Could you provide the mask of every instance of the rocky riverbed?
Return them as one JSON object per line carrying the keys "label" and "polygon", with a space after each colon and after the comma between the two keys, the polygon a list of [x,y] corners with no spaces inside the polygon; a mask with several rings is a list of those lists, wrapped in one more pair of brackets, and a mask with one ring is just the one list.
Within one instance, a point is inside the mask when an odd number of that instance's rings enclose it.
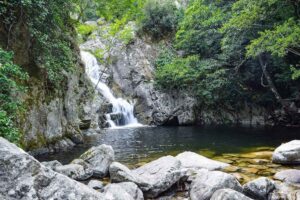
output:
{"label": "rocky riverbed", "polygon": [[[280,199],[295,200],[300,198],[300,170],[296,169],[300,156],[300,141],[295,140],[280,146],[274,152],[264,148],[257,152],[237,155],[233,154],[228,154],[221,157],[217,157],[213,160],[192,152],[183,152],[175,156],[165,156],[136,168],[131,169],[115,160],[114,150],[111,146],[103,144],[93,147],[67,165],[63,165],[57,161],[45,162],[41,163],[19,148],[0,137],[0,199],[28,199],[110,199],[127,200],[156,199],[229,200],[267,199],[271,200]],[[284,166],[281,163],[294,165]]]}

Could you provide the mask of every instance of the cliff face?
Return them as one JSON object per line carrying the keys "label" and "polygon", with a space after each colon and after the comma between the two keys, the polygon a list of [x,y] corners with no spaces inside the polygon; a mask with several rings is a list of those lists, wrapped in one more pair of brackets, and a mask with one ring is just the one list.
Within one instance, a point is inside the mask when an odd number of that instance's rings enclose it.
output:
{"label": "cliff face", "polygon": [[0,23],[0,47],[14,52],[14,62],[25,70],[29,75],[29,79],[27,83],[27,92],[20,95],[26,111],[21,113],[17,123],[22,133],[22,144],[25,150],[29,150],[35,153],[39,153],[70,148],[83,140],[80,128],[83,122],[91,119],[91,113],[89,109],[92,104],[94,94],[94,90],[84,72],[84,67],[80,60],[79,49],[74,41],[74,37],[69,39],[76,60],[72,70],[66,71],[62,69],[59,74],[63,76],[63,80],[57,88],[50,85],[46,77],[45,67],[38,62],[33,52],[37,47],[34,39],[30,33],[28,26],[24,21],[20,20],[14,24],[13,28],[8,31],[4,24]]}
{"label": "cliff face", "polygon": [[165,43],[155,43],[145,36],[139,37],[136,34],[134,24],[130,24],[127,26],[133,26],[133,39],[127,44],[117,38],[112,36],[108,37],[103,37],[102,30],[106,30],[105,25],[100,26],[98,31],[95,31],[90,39],[80,46],[81,48],[88,51],[96,52],[100,49],[107,49],[103,54],[105,58],[112,61],[101,66],[105,75],[107,81],[110,85],[112,89],[118,96],[122,96],[135,102],[135,114],[141,123],[151,125],[182,125],[205,124],[232,124],[255,125],[265,125],[268,121],[268,116],[267,112],[264,108],[252,107],[245,105],[244,109],[240,110],[225,110],[221,108],[213,110],[200,107],[193,95],[183,91],[163,91],[155,87],[154,80],[155,67],[154,63],[162,47],[166,45]]}
{"label": "cliff face", "polygon": [[[106,75],[106,80],[110,85],[112,89],[117,96],[121,96],[135,102],[135,113],[140,122],[144,124],[155,125],[185,125],[194,124],[196,119],[193,110],[195,103],[194,98],[182,92],[173,91],[169,93],[161,92],[154,87],[154,71],[155,73],[154,63],[159,53],[161,44],[151,42],[151,41],[146,38],[142,39],[136,36],[127,45],[122,41],[112,37],[110,38],[102,37],[101,30],[105,30],[105,24],[104,27],[99,27],[100,31],[95,32],[90,40],[81,45],[81,49],[94,52],[100,49],[109,49],[104,54],[104,58],[112,60],[106,66],[102,65],[102,69]],[[131,29],[135,30],[134,25],[128,24],[134,27]]]}

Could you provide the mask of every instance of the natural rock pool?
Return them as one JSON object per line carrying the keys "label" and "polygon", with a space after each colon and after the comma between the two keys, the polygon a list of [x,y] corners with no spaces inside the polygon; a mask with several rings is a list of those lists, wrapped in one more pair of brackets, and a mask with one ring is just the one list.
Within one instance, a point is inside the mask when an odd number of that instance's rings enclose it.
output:
{"label": "natural rock pool", "polygon": [[[252,179],[262,176],[272,177],[276,171],[288,168],[292,166],[284,166],[271,163],[271,156],[274,149],[282,143],[296,139],[300,139],[300,130],[289,128],[272,128],[218,127],[142,127],[140,128],[118,129],[111,129],[101,130],[101,132],[93,135],[86,136],[86,143],[76,147],[71,151],[37,156],[38,160],[42,161],[57,160],[65,164],[80,156],[84,152],[92,146],[96,146],[100,144],[107,144],[112,146],[115,152],[116,160],[131,167],[139,166],[162,156],[169,155],[176,155],[184,151],[192,151],[213,159],[228,163],[233,166],[224,170],[235,175],[242,183]],[[294,165],[293,168],[298,168]]]}

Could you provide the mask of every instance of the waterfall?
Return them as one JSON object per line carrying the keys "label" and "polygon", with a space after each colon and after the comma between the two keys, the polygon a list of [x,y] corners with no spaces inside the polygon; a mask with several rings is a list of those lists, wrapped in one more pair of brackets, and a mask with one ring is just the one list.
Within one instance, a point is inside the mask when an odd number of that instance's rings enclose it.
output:
{"label": "waterfall", "polygon": [[[113,94],[110,89],[105,83],[101,82],[101,76],[100,78],[101,73],[99,64],[98,64],[97,60],[91,53],[83,51],[81,51],[81,58],[85,65],[85,70],[87,75],[95,86],[97,86],[98,91],[112,104],[112,113],[105,114],[107,122],[110,126],[111,128],[122,127],[127,127],[142,126],[134,116],[133,112],[134,110],[134,103],[121,98],[116,98]],[[111,116],[119,116],[118,120],[113,120]]]}

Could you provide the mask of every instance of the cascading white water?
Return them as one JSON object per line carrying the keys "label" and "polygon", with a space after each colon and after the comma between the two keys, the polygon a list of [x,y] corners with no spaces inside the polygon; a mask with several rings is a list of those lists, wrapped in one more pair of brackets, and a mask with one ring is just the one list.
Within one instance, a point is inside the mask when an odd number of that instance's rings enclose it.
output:
{"label": "cascading white water", "polygon": [[[133,102],[129,102],[124,99],[120,98],[116,98],[112,93],[108,86],[104,83],[100,81],[100,76],[101,72],[100,71],[100,67],[98,64],[97,60],[91,53],[83,51],[81,51],[81,58],[85,65],[86,73],[92,82],[97,88],[102,95],[112,104],[112,113],[110,113],[106,115],[106,117],[107,121],[112,128],[118,127],[121,126],[141,126],[141,125],[136,118],[135,118],[133,113],[134,109],[134,104]],[[111,118],[111,114],[121,114],[122,116],[121,120],[116,124]]]}

